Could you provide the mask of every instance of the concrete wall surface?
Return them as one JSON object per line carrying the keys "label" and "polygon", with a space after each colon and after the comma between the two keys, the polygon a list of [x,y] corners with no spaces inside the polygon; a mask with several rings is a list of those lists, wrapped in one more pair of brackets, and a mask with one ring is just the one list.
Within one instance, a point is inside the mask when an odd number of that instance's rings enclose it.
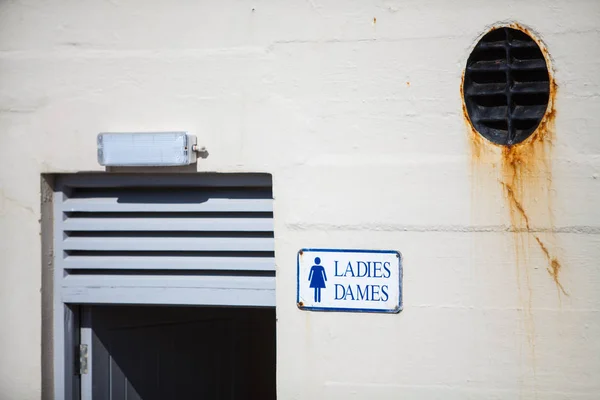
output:
{"label": "concrete wall surface", "polygon": [[[42,391],[42,329],[41,201],[40,174],[103,170],[96,161],[96,134],[105,131],[186,130],[196,134],[210,155],[197,163],[197,171],[270,172],[274,180],[277,277],[277,378],[279,399],[597,399],[600,392],[600,38],[600,2],[596,0],[453,0],[176,1],[158,0],[2,0],[0,12],[0,400],[40,399]],[[472,135],[462,113],[461,78],[470,51],[484,31],[501,22],[518,22],[529,28],[547,46],[557,87],[553,112],[541,144],[525,147],[515,164],[506,159],[504,153]],[[295,303],[297,251],[303,247],[395,249],[404,255],[404,310],[399,314],[312,313],[298,310]]]}

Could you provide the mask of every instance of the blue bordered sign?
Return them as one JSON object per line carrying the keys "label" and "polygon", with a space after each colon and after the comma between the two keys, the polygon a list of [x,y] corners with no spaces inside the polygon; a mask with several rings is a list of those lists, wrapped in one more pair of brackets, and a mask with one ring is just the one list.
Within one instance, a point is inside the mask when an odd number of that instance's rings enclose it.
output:
{"label": "blue bordered sign", "polygon": [[303,249],[298,252],[297,259],[297,304],[300,309],[318,311],[376,312],[387,313],[399,313],[402,309],[402,258],[400,252],[388,250],[314,249]]}

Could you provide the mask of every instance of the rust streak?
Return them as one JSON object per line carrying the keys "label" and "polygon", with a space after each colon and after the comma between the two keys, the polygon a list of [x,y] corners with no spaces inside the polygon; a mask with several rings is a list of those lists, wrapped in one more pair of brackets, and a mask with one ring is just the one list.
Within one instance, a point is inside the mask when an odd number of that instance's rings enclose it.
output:
{"label": "rust streak", "polygon": [[527,232],[531,231],[529,220],[529,218],[522,205],[517,199],[512,187],[504,182],[500,182],[504,188],[507,194],[508,199],[512,203],[523,219],[525,223],[525,227],[527,228]]}
{"label": "rust streak", "polygon": [[540,238],[538,235],[532,232],[528,216],[524,209],[522,204],[518,201],[512,188],[504,182],[500,182],[506,191],[509,201],[513,203],[515,208],[523,219],[525,223],[526,231],[532,235],[535,240],[548,261],[549,263],[547,270],[552,277],[557,287],[564,295],[569,296],[564,287],[560,282],[558,275],[561,268],[562,267],[559,261],[556,257],[552,256],[548,248]]}
{"label": "rust streak", "polygon": [[547,248],[537,235],[534,235],[534,237],[550,264],[550,267],[546,268],[552,277],[556,285],[561,291],[564,295],[568,296],[568,294],[559,280],[558,277],[559,272],[562,267],[560,263],[557,258],[552,256]]}
{"label": "rust streak", "polygon": [[[535,132],[523,142],[512,146],[499,146],[484,139],[475,129],[471,121],[464,100],[462,103],[463,116],[469,131],[469,141],[471,149],[471,175],[476,175],[481,166],[487,164],[493,167],[500,166],[500,183],[504,191],[506,201],[509,209],[512,232],[524,231],[533,236],[539,248],[548,261],[548,271],[557,287],[563,294],[568,295],[559,278],[559,273],[562,266],[560,262],[538,235],[531,231],[532,219],[553,231],[553,215],[551,194],[552,178],[551,155],[554,142],[556,109],[555,104],[557,85],[552,74],[549,54],[543,43],[531,32],[520,24],[514,23],[507,26],[523,31],[536,41],[544,56],[549,69],[550,87],[549,100],[547,110]],[[460,89],[462,98],[464,99],[464,75],[463,75]],[[534,211],[535,216],[529,214],[530,209]]]}
{"label": "rust streak", "polygon": [[550,153],[552,149],[554,134],[554,121],[556,114],[554,104],[557,88],[556,83],[551,78],[550,97],[547,112],[534,133],[529,139],[520,144],[502,148],[502,171],[503,179],[501,183],[505,191],[511,215],[511,225],[514,230],[525,230],[532,235],[548,262],[547,270],[551,276],[557,288],[563,295],[568,295],[564,287],[559,280],[561,265],[557,257],[552,255],[546,244],[536,234],[531,232],[531,219],[526,210],[524,203],[526,202],[533,207],[539,206],[536,197],[541,197],[547,207],[544,225],[549,225],[548,229],[553,230],[553,223],[550,190],[552,179]]}
{"label": "rust streak", "polygon": [[[462,113],[467,129],[470,154],[471,201],[474,206],[471,211],[472,218],[478,218],[481,214],[485,221],[489,220],[488,212],[489,205],[497,199],[498,186],[507,209],[515,254],[515,266],[518,299],[524,316],[523,323],[531,354],[530,360],[535,382],[536,368],[535,341],[536,333],[533,306],[534,297],[531,274],[535,267],[530,256],[531,249],[541,252],[547,265],[546,269],[558,291],[559,301],[561,295],[569,296],[560,279],[560,273],[563,266],[559,260],[557,249],[552,246],[555,241],[552,196],[552,156],[555,134],[556,102],[557,86],[552,72],[550,55],[542,42],[538,40],[534,34],[524,27],[515,23],[508,26],[524,32],[536,41],[545,58],[549,76],[549,98],[546,112],[533,134],[521,143],[510,146],[500,146],[486,139],[476,131],[467,110],[464,93],[464,72],[460,87]],[[549,234],[547,238],[537,231],[538,226]],[[507,26],[494,26],[494,29]]]}

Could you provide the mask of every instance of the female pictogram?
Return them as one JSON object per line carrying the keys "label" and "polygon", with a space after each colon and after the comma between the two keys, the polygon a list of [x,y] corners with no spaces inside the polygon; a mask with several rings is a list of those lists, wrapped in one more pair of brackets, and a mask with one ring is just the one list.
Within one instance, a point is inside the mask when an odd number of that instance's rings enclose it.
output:
{"label": "female pictogram", "polygon": [[316,257],[314,261],[316,265],[312,266],[309,275],[308,279],[310,282],[310,288],[314,288],[314,302],[321,302],[321,289],[326,287],[325,281],[327,281],[327,279],[324,267],[320,265],[321,261],[319,257]]}

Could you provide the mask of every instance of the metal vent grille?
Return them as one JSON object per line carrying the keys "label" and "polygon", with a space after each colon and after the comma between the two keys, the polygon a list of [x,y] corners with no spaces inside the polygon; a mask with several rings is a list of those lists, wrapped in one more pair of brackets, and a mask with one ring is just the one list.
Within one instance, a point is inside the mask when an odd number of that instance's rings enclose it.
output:
{"label": "metal vent grille", "polygon": [[245,174],[210,174],[190,176],[116,176],[104,175],[64,176],[59,179],[55,208],[55,233],[56,265],[62,272],[59,276],[65,302],[90,303],[107,302],[169,304],[274,305],[275,274],[271,178],[267,175]]}
{"label": "metal vent grille", "polygon": [[522,142],[534,132],[545,114],[549,100],[549,74],[544,56],[538,44],[524,32],[511,28],[500,28],[491,31],[478,42],[467,61],[463,90],[465,103],[470,120],[476,130],[487,139],[495,143],[509,146]]}

